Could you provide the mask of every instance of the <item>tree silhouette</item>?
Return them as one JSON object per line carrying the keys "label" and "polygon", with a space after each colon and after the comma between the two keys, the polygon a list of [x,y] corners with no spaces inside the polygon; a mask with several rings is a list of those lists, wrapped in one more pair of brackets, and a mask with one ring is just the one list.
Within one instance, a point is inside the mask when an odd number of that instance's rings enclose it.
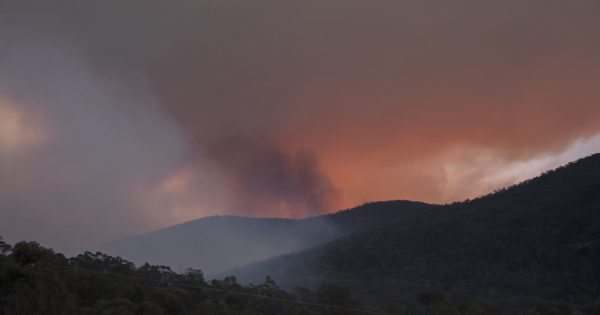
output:
{"label": "tree silhouette", "polygon": [[10,251],[11,247],[11,246],[4,241],[1,235],[0,238],[0,254],[4,254]]}

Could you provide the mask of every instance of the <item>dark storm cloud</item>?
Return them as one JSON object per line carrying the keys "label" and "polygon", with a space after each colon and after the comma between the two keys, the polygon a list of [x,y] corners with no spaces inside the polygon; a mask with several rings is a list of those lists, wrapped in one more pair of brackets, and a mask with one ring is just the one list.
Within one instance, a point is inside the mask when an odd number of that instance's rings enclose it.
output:
{"label": "dark storm cloud", "polygon": [[[438,201],[467,197],[521,178],[511,173],[501,178],[492,175],[505,167],[515,169],[564,150],[577,140],[591,138],[600,131],[600,40],[600,5],[598,1],[526,0],[492,1],[467,0],[383,1],[342,0],[324,1],[51,1],[1,1],[0,5],[0,42],[22,59],[3,62],[0,96],[13,99],[29,115],[40,110],[40,119],[69,130],[70,137],[61,138],[60,145],[50,143],[47,155],[58,161],[73,161],[64,174],[105,174],[106,189],[77,185],[71,190],[64,186],[64,195],[85,195],[94,190],[106,193],[91,205],[117,199],[116,204],[90,208],[89,213],[104,213],[99,208],[122,209],[133,221],[143,216],[172,222],[210,213],[239,213],[299,216],[372,199],[411,198]],[[19,159],[22,165],[40,170],[32,181],[37,185],[54,176],[55,165]],[[110,158],[79,165],[81,152],[111,152]],[[24,186],[10,194],[14,205],[21,205],[34,188]],[[88,82],[96,91],[74,98],[67,98],[79,82]],[[16,170],[14,156],[10,161],[11,178],[32,178]],[[82,71],[85,77],[103,77],[102,82],[80,80]],[[76,66],[65,50],[85,62]],[[130,208],[132,185],[138,204]],[[95,112],[105,113],[100,120],[86,117]],[[64,110],[54,110],[54,103],[67,104]],[[153,139],[173,133],[158,145]],[[123,118],[124,113],[133,113],[131,120]],[[53,208],[73,208],[70,203]],[[124,165],[113,170],[109,164]],[[29,88],[36,97],[30,101]],[[57,229],[65,225],[57,219]]]}

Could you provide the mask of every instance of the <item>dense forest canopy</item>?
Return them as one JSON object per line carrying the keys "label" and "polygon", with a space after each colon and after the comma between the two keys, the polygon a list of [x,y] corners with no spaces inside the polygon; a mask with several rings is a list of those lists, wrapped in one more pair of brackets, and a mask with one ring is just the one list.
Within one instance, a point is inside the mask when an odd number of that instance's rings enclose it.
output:
{"label": "dense forest canopy", "polygon": [[278,257],[231,271],[241,281],[255,281],[256,277],[268,274],[276,278],[282,287],[297,285],[314,288],[323,283],[333,282],[343,285],[369,304],[378,304],[410,299],[421,290],[433,290],[463,294],[502,305],[518,308],[529,308],[543,301],[559,302],[585,309],[600,299],[600,154],[595,154],[523,182],[476,199],[453,203],[424,212],[408,220],[398,220],[367,231],[350,235],[302,252]]}
{"label": "dense forest canopy", "polygon": [[361,307],[359,302],[344,288],[334,285],[326,285],[316,292],[297,287],[292,294],[281,290],[273,279],[267,276],[263,284],[246,286],[239,285],[234,277],[226,277],[222,280],[213,280],[207,283],[201,271],[190,269],[180,274],[174,272],[168,267],[145,264],[138,269],[129,261],[99,253],[88,252],[69,259],[34,242],[21,242],[12,247],[2,242],[4,253],[0,259],[1,300],[5,314],[172,314],[344,314],[349,312],[364,313],[378,312]]}
{"label": "dense forest canopy", "polygon": [[[88,252],[69,258],[33,242],[20,242],[11,247],[0,240],[2,251],[0,258],[0,314],[129,314],[133,315],[142,314],[299,314],[341,315],[346,314],[410,314],[414,315],[437,314],[470,314],[474,315],[503,314],[501,307],[485,304],[464,296],[449,296],[441,292],[420,292],[412,302],[386,304],[372,308],[364,307],[348,289],[335,284],[322,285],[317,291],[297,287],[290,291],[282,290],[271,277],[267,276],[262,284],[241,286],[232,275],[220,280],[206,281],[201,270],[189,269],[182,273],[173,272],[169,267],[145,264],[139,267],[128,261],[98,252],[94,253]],[[568,306],[557,304],[544,304],[521,313],[526,315],[572,314]],[[600,311],[599,306],[589,312]]]}

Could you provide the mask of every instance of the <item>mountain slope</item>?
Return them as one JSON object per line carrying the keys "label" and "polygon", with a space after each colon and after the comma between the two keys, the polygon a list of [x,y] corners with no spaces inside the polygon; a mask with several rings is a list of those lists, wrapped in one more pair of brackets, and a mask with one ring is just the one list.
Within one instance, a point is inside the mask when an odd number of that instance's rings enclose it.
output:
{"label": "mountain slope", "polygon": [[232,268],[279,255],[297,251],[322,244],[353,232],[402,219],[409,219],[426,213],[437,207],[423,203],[404,201],[387,201],[367,204],[351,209],[338,212],[334,214],[319,216],[301,220],[266,218],[254,218],[230,216],[216,216],[199,219],[138,236],[133,236],[102,245],[99,250],[131,260],[139,264],[146,262],[168,265],[176,269],[181,269],[189,267],[199,268],[209,275],[214,275]]}
{"label": "mountain slope", "polygon": [[311,287],[327,282],[342,283],[351,288],[367,302],[380,303],[405,299],[420,291],[435,290],[467,294],[481,298],[517,304],[530,298],[575,303],[590,303],[600,298],[600,154],[596,154],[514,186],[474,200],[448,205],[422,216],[344,237],[317,248],[275,258],[235,270],[234,274],[243,281],[255,281],[268,273],[287,288],[296,285]]}

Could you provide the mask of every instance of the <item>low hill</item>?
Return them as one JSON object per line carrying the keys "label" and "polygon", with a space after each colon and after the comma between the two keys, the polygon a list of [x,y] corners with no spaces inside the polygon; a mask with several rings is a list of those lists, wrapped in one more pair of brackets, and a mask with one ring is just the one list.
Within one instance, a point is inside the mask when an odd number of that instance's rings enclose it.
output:
{"label": "low hill", "polygon": [[472,296],[509,305],[525,306],[536,301],[559,301],[571,304],[595,303],[600,297],[600,154],[596,154],[543,174],[538,177],[474,200],[451,204],[412,218],[375,229],[352,234],[314,249],[275,258],[232,271],[241,281],[254,282],[268,274],[286,287],[300,286],[315,287],[323,283],[335,282],[347,286],[369,303],[385,303],[410,299],[418,292],[433,290]]}
{"label": "low hill", "polygon": [[132,236],[103,245],[98,249],[104,252],[131,260],[139,265],[147,262],[172,266],[176,271],[191,267],[201,269],[209,276],[218,274],[233,268],[279,255],[293,252],[319,245],[354,232],[367,229],[399,220],[406,220],[423,214],[437,207],[423,203],[406,201],[388,201],[367,204],[332,214],[298,220],[274,218],[255,218],[232,216],[216,216],[199,219],[138,236]]}

